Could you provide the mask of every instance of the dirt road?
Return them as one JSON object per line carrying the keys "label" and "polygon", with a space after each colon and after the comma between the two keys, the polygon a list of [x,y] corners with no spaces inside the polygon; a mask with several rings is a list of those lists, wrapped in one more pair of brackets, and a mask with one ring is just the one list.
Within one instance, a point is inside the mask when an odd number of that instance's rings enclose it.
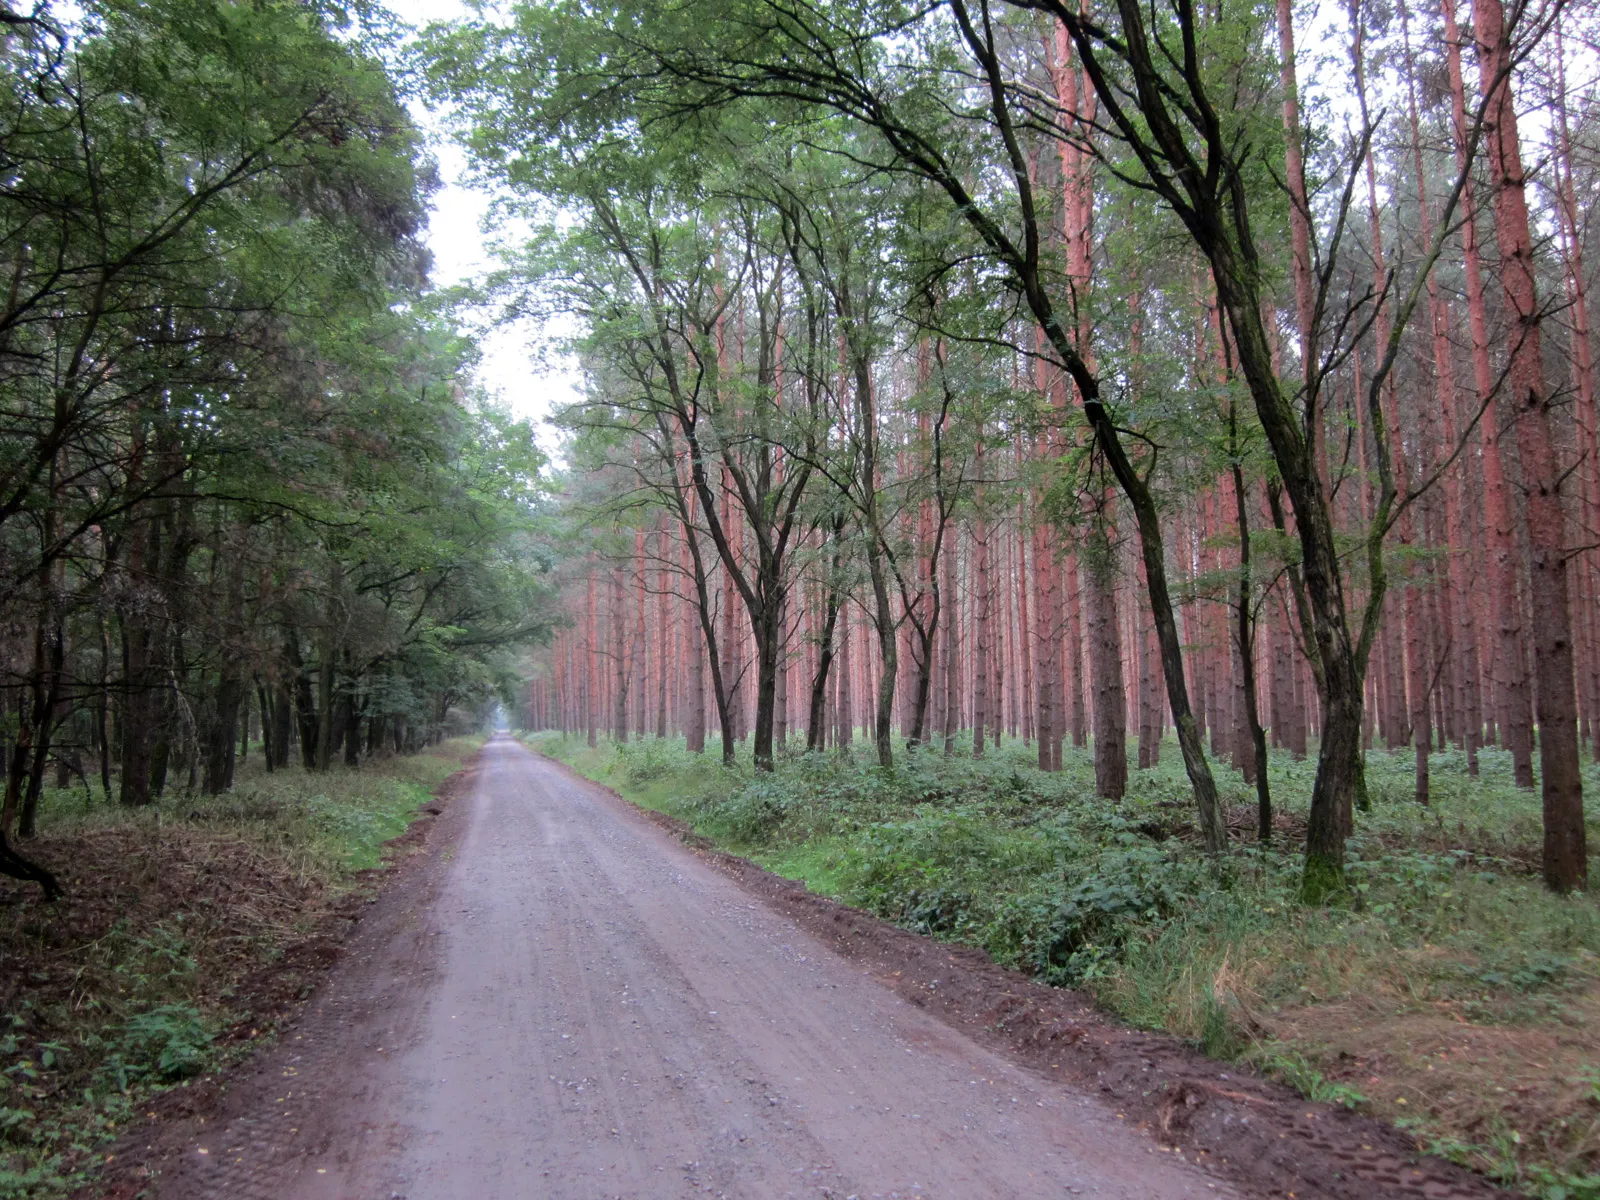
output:
{"label": "dirt road", "polygon": [[1222,1179],[1163,1152],[1096,1101],[1012,1065],[904,1001],[770,909],[611,794],[576,780],[507,739],[485,748],[475,789],[447,818],[463,823],[426,884],[393,918],[364,931],[299,1028],[238,1093],[226,1121],[202,1129],[162,1182],[160,1196],[456,1200],[723,1197],[1176,1198],[1240,1195]]}

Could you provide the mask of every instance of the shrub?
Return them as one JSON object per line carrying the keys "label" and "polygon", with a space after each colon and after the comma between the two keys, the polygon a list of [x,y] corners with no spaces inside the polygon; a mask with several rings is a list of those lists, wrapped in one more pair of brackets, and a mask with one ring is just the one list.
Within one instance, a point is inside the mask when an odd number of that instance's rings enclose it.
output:
{"label": "shrub", "polygon": [[212,1038],[199,1013],[191,1004],[178,1003],[161,1006],[138,1014],[126,1021],[112,1067],[121,1073],[120,1085],[125,1087],[129,1078],[151,1075],[165,1082],[172,1082],[197,1074],[204,1069],[209,1057]]}

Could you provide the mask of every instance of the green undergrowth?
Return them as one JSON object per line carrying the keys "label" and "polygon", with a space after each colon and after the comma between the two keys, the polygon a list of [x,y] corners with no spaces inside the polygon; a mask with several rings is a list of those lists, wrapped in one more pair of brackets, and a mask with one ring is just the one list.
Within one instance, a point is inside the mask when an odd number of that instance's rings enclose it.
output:
{"label": "green undergrowth", "polygon": [[482,742],[464,737],[408,756],[313,775],[295,767],[268,774],[254,752],[231,792],[213,798],[175,789],[145,810],[127,810],[82,787],[45,791],[37,838],[26,848],[60,875],[67,899],[48,906],[23,886],[0,880],[0,1200],[62,1196],[82,1186],[127,1122],[160,1110],[173,1089],[199,1086],[270,1033],[270,1017],[306,992],[314,979],[314,960],[296,955],[343,894],[362,883],[361,871],[382,865],[384,844],[403,832],[440,785]]}
{"label": "green undergrowth", "polygon": [[[1433,756],[1433,804],[1415,804],[1410,753],[1369,755],[1371,805],[1349,846],[1353,903],[1311,910],[1298,903],[1299,838],[1315,764],[1274,754],[1271,777],[1282,816],[1277,843],[1264,848],[1242,839],[1221,863],[1208,862],[1191,836],[1189,792],[1174,744],[1166,746],[1161,767],[1133,772],[1127,798],[1113,803],[1094,797],[1092,757],[1069,746],[1061,773],[1038,772],[1028,748],[1011,742],[978,762],[959,744],[954,755],[903,751],[893,771],[837,755],[784,753],[772,775],[687,752],[680,738],[587,746],[579,739],[539,733],[528,744],[644,805],[683,819],[701,834],[815,890],[927,935],[981,947],[997,961],[1056,985],[1083,988],[1126,1021],[1179,1034],[1215,1057],[1248,1062],[1319,1100],[1350,1105],[1405,1125],[1421,1143],[1546,1200],[1600,1196],[1600,1025],[1600,909],[1590,897],[1552,897],[1538,884],[1539,795],[1514,788],[1507,755],[1487,750],[1475,781],[1458,753]],[[1235,772],[1218,767],[1237,838],[1254,829],[1254,793]]]}

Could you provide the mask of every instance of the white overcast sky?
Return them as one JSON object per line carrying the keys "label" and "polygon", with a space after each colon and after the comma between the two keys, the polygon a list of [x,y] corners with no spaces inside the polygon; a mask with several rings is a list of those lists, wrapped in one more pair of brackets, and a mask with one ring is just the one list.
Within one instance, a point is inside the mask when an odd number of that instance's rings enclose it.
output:
{"label": "white overcast sky", "polygon": [[[432,211],[425,240],[433,256],[433,281],[442,288],[480,278],[494,266],[484,227],[490,197],[466,185],[467,165],[463,151],[451,141],[438,118],[413,101],[413,117],[431,134],[442,185],[432,198]],[[580,383],[575,367],[543,366],[533,351],[550,333],[536,324],[523,323],[493,330],[479,341],[483,356],[478,371],[478,382],[516,416],[542,422],[552,409],[575,398]],[[387,8],[415,27],[471,15],[464,0],[389,0]],[[557,442],[554,430],[541,425],[537,439],[547,452],[554,452]]]}

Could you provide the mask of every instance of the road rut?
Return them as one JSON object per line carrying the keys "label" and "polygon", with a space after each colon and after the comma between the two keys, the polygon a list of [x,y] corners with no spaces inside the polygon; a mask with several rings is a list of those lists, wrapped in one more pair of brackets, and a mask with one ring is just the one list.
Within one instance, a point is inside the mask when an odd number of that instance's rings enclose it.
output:
{"label": "road rut", "polygon": [[454,1200],[722,1197],[1133,1198],[1242,1197],[1235,1184],[1155,1147],[1096,1099],[1016,1066],[906,1002],[754,897],[617,798],[501,737],[485,746],[457,840],[440,858],[431,890],[333,973],[298,1034],[272,1053],[223,1122],[196,1137],[159,1190],[162,1197]]}

